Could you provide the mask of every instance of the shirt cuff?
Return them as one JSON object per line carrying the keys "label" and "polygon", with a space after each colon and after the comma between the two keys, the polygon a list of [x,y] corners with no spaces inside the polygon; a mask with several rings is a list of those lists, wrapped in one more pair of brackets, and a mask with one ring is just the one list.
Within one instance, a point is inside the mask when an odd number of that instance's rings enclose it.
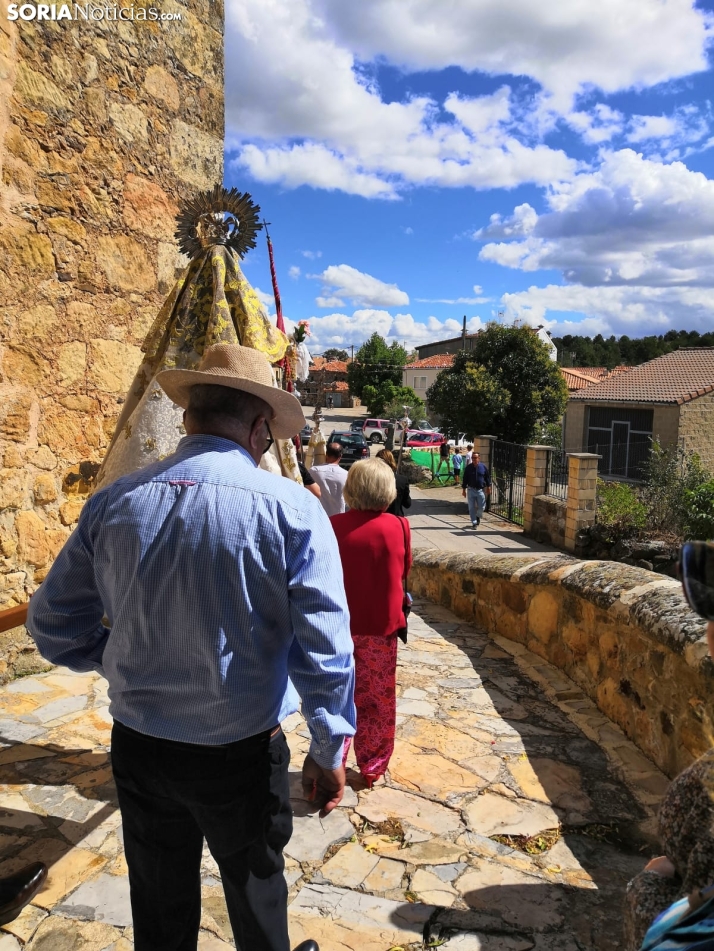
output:
{"label": "shirt cuff", "polygon": [[341,736],[336,738],[329,743],[322,743],[318,744],[314,739],[311,742],[308,755],[320,766],[325,769],[337,769],[342,763],[345,737]]}

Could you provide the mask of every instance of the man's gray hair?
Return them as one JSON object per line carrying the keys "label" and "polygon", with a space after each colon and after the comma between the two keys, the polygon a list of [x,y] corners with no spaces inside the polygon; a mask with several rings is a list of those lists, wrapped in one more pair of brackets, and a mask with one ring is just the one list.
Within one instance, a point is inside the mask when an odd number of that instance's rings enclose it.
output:
{"label": "man's gray hair", "polygon": [[219,418],[230,419],[250,427],[258,416],[265,416],[269,422],[272,418],[272,409],[264,400],[250,393],[222,385],[208,384],[196,384],[191,387],[187,412],[193,422],[199,425],[209,424]]}

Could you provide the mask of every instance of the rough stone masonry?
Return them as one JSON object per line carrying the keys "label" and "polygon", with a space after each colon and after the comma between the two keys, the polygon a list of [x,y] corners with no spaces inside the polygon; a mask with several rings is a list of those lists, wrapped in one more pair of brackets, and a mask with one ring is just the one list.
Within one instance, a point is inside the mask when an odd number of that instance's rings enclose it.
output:
{"label": "rough stone masonry", "polygon": [[181,21],[8,21],[5,0],[0,2],[0,463],[0,609],[24,601],[42,579],[76,520],[112,433],[122,398],[140,361],[140,345],[182,263],[173,236],[178,199],[222,182],[224,121],[222,0],[160,0],[160,11],[181,15]]}

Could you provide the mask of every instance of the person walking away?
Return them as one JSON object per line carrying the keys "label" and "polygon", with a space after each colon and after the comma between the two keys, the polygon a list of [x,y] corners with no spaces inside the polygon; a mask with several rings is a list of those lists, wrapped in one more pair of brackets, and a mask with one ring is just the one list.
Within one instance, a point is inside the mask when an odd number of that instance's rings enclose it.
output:
{"label": "person walking away", "polygon": [[452,458],[454,482],[454,484],[458,484],[460,481],[463,458],[459,447],[455,447],[454,454]]}
{"label": "person walking away", "polygon": [[467,467],[471,463],[473,454],[473,444],[468,444],[466,448],[466,452],[464,456],[464,462]]}
{"label": "person walking away", "polygon": [[309,472],[319,487],[321,492],[320,501],[328,517],[343,513],[346,507],[343,492],[347,479],[347,472],[340,466],[343,450],[339,443],[333,442],[326,446],[326,460],[324,464],[311,467]]}
{"label": "person walking away", "polygon": [[462,479],[462,496],[467,498],[470,519],[473,528],[478,528],[482,517],[486,502],[486,496],[491,494],[491,477],[487,466],[480,462],[480,454],[473,451],[471,463],[466,466]]}
{"label": "person walking away", "polygon": [[317,498],[321,499],[321,489],[304,464],[304,456],[300,436],[293,436],[292,440],[295,447],[298,467],[304,488],[306,489]]}
{"label": "person walking away", "polygon": [[[383,461],[375,458],[356,463],[350,469],[345,488],[345,498],[351,510],[331,518],[342,561],[355,657],[357,725],[355,737],[355,754],[361,778],[354,786],[368,789],[386,770],[394,748],[396,717],[396,692],[397,631],[407,626],[403,609],[405,580],[411,565],[410,529],[407,520],[386,514],[396,492],[394,476]],[[344,762],[349,751],[350,738],[345,741]]]}
{"label": "person walking away", "polygon": [[376,453],[376,457],[388,465],[394,474],[396,491],[396,497],[387,509],[387,513],[401,517],[404,517],[404,508],[410,508],[412,503],[408,479],[402,474],[397,471],[397,464],[392,452],[386,448]]}
{"label": "person walking away", "polygon": [[439,447],[440,455],[440,460],[438,474],[440,475],[443,467],[446,466],[447,477],[450,473],[450,454],[451,450],[445,435]]}
{"label": "person walking away", "polygon": [[207,347],[197,370],[170,369],[157,374],[157,381],[172,401],[184,408],[185,435],[174,454],[105,486],[86,502],[78,523],[29,606],[27,626],[46,660],[80,672],[95,671],[108,679],[112,717],[111,758],[121,814],[129,876],[135,951],[196,951],[201,913],[200,865],[204,838],[219,867],[235,942],[246,951],[289,951],[283,852],[293,830],[288,781],[289,749],[279,723],[298,708],[298,694],[312,739],[302,774],[303,789],[329,813],[340,801],[344,791],[343,747],[354,728],[352,644],[338,548],[322,506],[296,483],[261,470],[257,465],[275,438],[288,439],[304,425],[300,406],[295,396],[273,386],[272,367],[259,351],[232,344]]}

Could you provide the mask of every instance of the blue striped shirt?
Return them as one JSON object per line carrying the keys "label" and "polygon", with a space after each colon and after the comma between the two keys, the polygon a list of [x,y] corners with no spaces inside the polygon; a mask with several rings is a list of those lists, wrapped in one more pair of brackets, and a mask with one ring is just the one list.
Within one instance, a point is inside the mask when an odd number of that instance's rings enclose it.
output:
{"label": "blue striped shirt", "polygon": [[84,507],[77,525],[30,604],[27,626],[44,658],[77,671],[98,671],[109,681],[110,713],[123,724],[145,734],[189,743],[219,745],[245,738],[271,728],[297,709],[299,694],[312,739],[310,753],[319,764],[329,769],[339,765],[344,737],[355,733],[354,672],[349,620],[338,547],[328,519],[318,500],[298,484],[258,469],[249,454],[229,439],[195,434],[182,439],[174,455],[120,479],[95,494]]}

